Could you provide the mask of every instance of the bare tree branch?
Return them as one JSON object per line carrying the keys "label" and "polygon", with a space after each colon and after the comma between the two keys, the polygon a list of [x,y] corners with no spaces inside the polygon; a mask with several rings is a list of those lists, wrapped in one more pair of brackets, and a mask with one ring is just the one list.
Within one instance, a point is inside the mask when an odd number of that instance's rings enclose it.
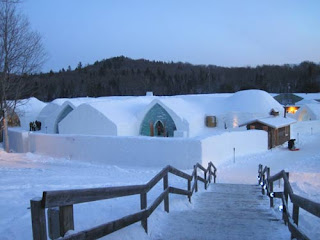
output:
{"label": "bare tree branch", "polygon": [[6,151],[9,151],[9,146],[7,130],[7,117],[13,116],[16,105],[19,100],[22,97],[26,96],[28,92],[32,91],[32,87],[27,87],[28,84],[23,80],[27,75],[37,72],[44,62],[46,55],[42,43],[40,34],[31,30],[28,19],[19,12],[16,7],[17,3],[21,2],[18,0],[0,0],[0,109],[3,120],[3,127]]}

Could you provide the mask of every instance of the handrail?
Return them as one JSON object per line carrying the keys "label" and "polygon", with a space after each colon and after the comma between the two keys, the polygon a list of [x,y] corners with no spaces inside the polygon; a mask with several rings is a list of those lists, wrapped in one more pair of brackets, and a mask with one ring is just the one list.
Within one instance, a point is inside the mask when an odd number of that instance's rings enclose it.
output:
{"label": "handrail", "polygon": [[[270,199],[270,207],[273,207],[273,198],[279,198],[282,200],[283,210],[283,218],[289,229],[291,233],[291,238],[305,239],[309,239],[298,226],[299,214],[299,207],[314,215],[315,216],[320,218],[320,203],[313,202],[313,201],[295,194],[292,189],[291,185],[289,181],[289,173],[283,170],[272,176],[270,176],[270,168],[265,165],[265,169],[260,163],[259,165],[258,174],[258,181],[262,188],[262,194],[265,194],[265,191],[267,191],[267,195]],[[279,179],[283,179],[284,183],[284,188],[282,192],[273,192],[273,183]],[[292,217],[289,212],[288,207],[288,197],[293,204]]]}
{"label": "handrail", "polygon": [[[41,199],[37,198],[30,201],[31,205],[31,210],[33,239],[40,240],[47,239],[47,221],[45,211],[46,207],[48,209],[49,235],[51,239],[59,238],[64,240],[69,239],[97,239],[134,223],[140,221],[147,234],[148,230],[147,219],[159,205],[163,202],[165,211],[169,213],[169,194],[176,194],[188,196],[190,202],[194,191],[198,192],[198,181],[203,182],[205,190],[213,177],[215,184],[217,170],[213,163],[209,161],[207,169],[198,163],[194,167],[194,169],[191,175],[183,172],[169,165],[164,168],[147,183],[140,185],[109,187],[100,188],[80,189],[49,191],[44,191]],[[69,230],[74,230],[73,209],[73,205],[76,204],[114,198],[127,196],[140,194],[140,201],[141,211],[87,230],[82,231],[66,236],[63,235]],[[187,190],[169,186],[168,179],[168,173],[178,176],[187,180]],[[154,201],[149,207],[147,203],[147,193],[163,179],[163,191]],[[198,171],[203,171],[203,177],[198,176]],[[191,186],[192,180],[194,184]]]}

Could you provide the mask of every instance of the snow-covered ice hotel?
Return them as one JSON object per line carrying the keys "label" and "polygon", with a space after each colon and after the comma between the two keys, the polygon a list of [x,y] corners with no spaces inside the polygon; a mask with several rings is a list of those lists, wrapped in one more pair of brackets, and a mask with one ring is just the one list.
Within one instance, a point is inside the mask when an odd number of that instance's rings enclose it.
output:
{"label": "snow-covered ice hotel", "polygon": [[[235,151],[240,154],[263,151],[268,148],[268,134],[262,131],[247,131],[246,124],[255,120],[268,119],[276,119],[271,127],[276,128],[287,126],[296,121],[290,118],[284,118],[284,109],[269,93],[259,90],[248,90],[230,94],[214,94],[170,96],[154,96],[150,93],[145,96],[131,97],[114,97],[57,99],[47,104],[33,98],[16,111],[20,118],[21,130],[10,130],[10,146],[15,151],[27,151],[85,160],[85,158],[96,159],[114,164],[118,161],[126,163],[142,161],[144,165],[149,165],[140,158],[150,158],[147,163],[171,164],[182,167],[191,167],[196,161],[205,162],[233,156]],[[29,122],[39,120],[42,124],[41,130],[36,132],[29,132]],[[92,147],[90,142],[96,142]],[[87,155],[86,151],[92,153]],[[110,155],[110,159],[105,158]]]}
{"label": "snow-covered ice hotel", "polygon": [[[140,136],[191,137],[200,136],[206,134],[213,134],[218,130],[232,129],[247,121],[259,118],[269,117],[272,109],[279,111],[279,115],[283,116],[283,107],[266,92],[257,90],[250,90],[246,91],[241,91],[233,94],[185,95],[168,97],[160,96],[118,97],[85,98],[65,99],[57,99],[43,107],[36,118],[29,119],[24,121],[25,122],[38,120],[42,122],[42,132],[57,134],[73,134],[119,136]],[[23,128],[28,130],[28,124]],[[212,120],[212,125],[207,122]],[[36,106],[37,103],[30,103]]]}

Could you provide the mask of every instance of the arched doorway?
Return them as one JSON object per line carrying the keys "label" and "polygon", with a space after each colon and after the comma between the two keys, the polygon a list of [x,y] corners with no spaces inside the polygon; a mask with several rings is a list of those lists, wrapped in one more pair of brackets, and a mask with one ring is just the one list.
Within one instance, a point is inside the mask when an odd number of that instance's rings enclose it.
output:
{"label": "arched doorway", "polygon": [[164,125],[161,121],[157,121],[154,126],[155,137],[156,136],[166,136],[166,130]]}
{"label": "arched doorway", "polygon": [[149,136],[158,136],[173,137],[174,135],[174,131],[177,129],[175,123],[170,115],[160,104],[156,103],[146,114],[141,124],[140,129],[140,135]]}

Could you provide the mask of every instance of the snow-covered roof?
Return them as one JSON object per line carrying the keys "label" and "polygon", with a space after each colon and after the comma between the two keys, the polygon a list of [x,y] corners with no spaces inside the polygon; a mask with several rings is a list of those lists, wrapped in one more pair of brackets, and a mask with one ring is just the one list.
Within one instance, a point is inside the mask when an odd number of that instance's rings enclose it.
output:
{"label": "snow-covered roof", "polygon": [[85,104],[89,106],[98,111],[106,117],[117,126],[118,134],[122,135],[129,131],[130,133],[135,128],[138,132],[139,127],[137,126],[138,122],[137,120],[139,112],[140,112],[155,98],[151,96],[145,97],[127,97],[124,99],[119,98],[115,98],[109,101],[98,101]]}
{"label": "snow-covered roof", "polygon": [[273,109],[280,112],[281,114],[284,111],[282,105],[275,100],[270,94],[264,91],[260,90],[243,90],[245,91],[241,91],[237,92],[226,100],[226,107],[228,111],[239,112],[260,113],[258,112],[264,113],[268,113],[268,115],[272,108]]}
{"label": "snow-covered roof", "polygon": [[305,120],[319,120],[320,118],[320,103],[315,103],[313,104],[306,104],[299,108],[298,110],[294,115],[294,117],[300,121]]}
{"label": "snow-covered roof", "polygon": [[265,125],[269,126],[273,128],[280,128],[286,126],[287,126],[296,122],[296,120],[291,118],[287,118],[276,116],[278,117],[271,117],[263,118],[252,120],[242,125],[247,125],[256,122],[258,122]]}
{"label": "snow-covered roof", "polygon": [[[54,131],[56,125],[64,118],[72,112],[72,110],[82,106],[81,111],[87,106],[94,109],[93,114],[96,110],[117,126],[118,131],[120,135],[132,134],[134,128],[137,133],[146,114],[154,105],[158,103],[167,111],[174,121],[178,130],[186,131],[189,136],[195,136],[199,134],[212,132],[219,128],[231,128],[238,127],[240,123],[255,119],[260,119],[268,116],[272,108],[278,111],[283,116],[283,108],[269,93],[259,90],[247,90],[237,92],[233,94],[209,94],[187,95],[165,96],[122,96],[91,98],[90,97],[74,98],[63,98],[57,99],[46,105],[39,114],[38,120],[42,121],[47,128],[48,132]],[[205,125],[205,116],[216,116],[217,120],[217,128],[207,128]],[[77,117],[72,120],[76,121]]]}
{"label": "snow-covered roof", "polygon": [[319,104],[319,102],[313,99],[304,99],[300,101],[295,103],[296,106],[302,106],[306,104]]}
{"label": "snow-covered roof", "polygon": [[296,95],[303,98],[303,99],[310,100],[320,100],[320,93],[295,93],[295,95]]}

